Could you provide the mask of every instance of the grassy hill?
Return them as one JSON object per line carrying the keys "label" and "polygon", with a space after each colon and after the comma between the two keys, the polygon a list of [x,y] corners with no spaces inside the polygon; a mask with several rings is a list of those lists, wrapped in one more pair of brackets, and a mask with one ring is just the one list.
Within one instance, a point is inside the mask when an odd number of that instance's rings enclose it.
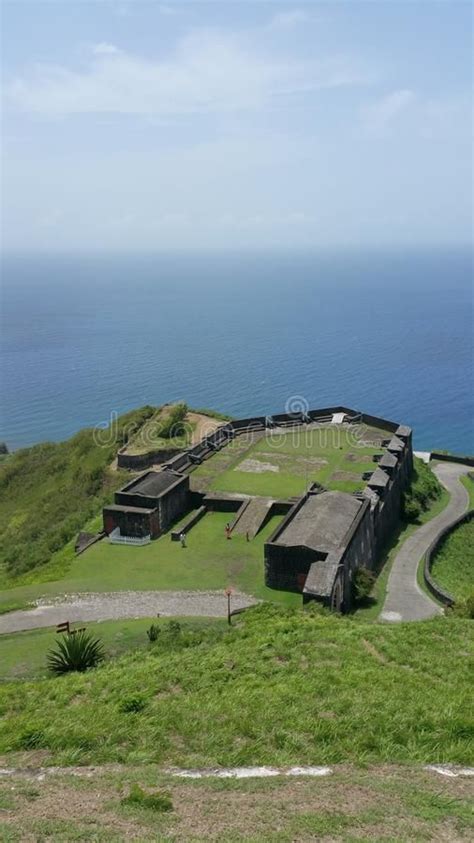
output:
{"label": "grassy hill", "polygon": [[42,443],[33,447],[23,449],[9,456],[0,466],[0,580],[7,580],[43,565],[98,513],[105,502],[110,500],[114,490],[120,486],[128,475],[120,472],[112,472],[108,469],[118,449],[153,412],[153,408],[145,407],[121,416],[108,431],[102,431],[99,442],[92,429],[85,429],[66,441],[58,443]]}
{"label": "grassy hill", "polygon": [[440,547],[434,558],[432,572],[434,579],[457,600],[463,600],[474,593],[474,519],[458,526],[453,532],[449,534]]}
{"label": "grassy hill", "polygon": [[62,765],[111,762],[172,764],[183,767],[260,764],[286,765],[349,762],[471,762],[469,739],[472,734],[469,649],[472,644],[472,625],[468,620],[439,618],[418,624],[378,625],[264,604],[241,616],[229,630],[218,623],[197,629],[184,626],[177,632],[171,624],[151,646],[144,640],[141,647],[90,672],[43,680],[4,683],[0,691],[0,752],[14,754],[41,750],[44,762]]}

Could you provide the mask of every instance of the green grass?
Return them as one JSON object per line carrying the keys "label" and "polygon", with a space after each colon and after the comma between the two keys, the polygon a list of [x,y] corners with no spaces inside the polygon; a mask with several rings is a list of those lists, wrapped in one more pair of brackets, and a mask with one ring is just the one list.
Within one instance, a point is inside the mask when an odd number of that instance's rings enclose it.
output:
{"label": "green grass", "polygon": [[[471,678],[469,656],[473,633],[472,624],[467,620],[439,618],[414,624],[377,625],[266,605],[248,611],[229,629],[212,625],[196,633],[185,632],[124,656],[87,673],[31,682],[4,683],[0,689],[0,752],[11,753],[42,749],[51,764],[80,764],[109,762],[173,764],[179,766],[212,766],[250,764],[286,764],[353,762],[471,762]],[[142,711],[125,712],[123,701],[139,692],[144,703]]]}
{"label": "green grass", "polygon": [[467,490],[469,495],[469,508],[474,510],[474,470],[467,475],[461,476],[461,481]]}
{"label": "green grass", "polygon": [[[46,654],[58,638],[54,628],[43,628],[17,633],[0,635],[0,682],[24,679],[38,679],[47,677]],[[93,623],[74,623],[73,628],[86,626],[88,631],[103,641],[107,658],[114,658],[130,650],[139,649],[144,653],[148,640],[146,632],[152,623],[164,628],[168,622],[167,618],[146,618],[108,621]],[[216,629],[226,621],[203,618],[176,618],[186,630],[198,631],[211,626]]]}
{"label": "green grass", "polygon": [[474,592],[474,519],[460,525],[451,533],[447,537],[439,548],[433,560],[432,575],[436,582],[457,600],[465,599]]}
{"label": "green grass", "polygon": [[[268,434],[254,442],[244,436],[237,439],[217,455],[208,460],[193,473],[193,483],[197,488],[201,483],[204,488],[229,492],[235,492],[279,498],[300,495],[304,492],[310,482],[317,482],[328,488],[348,492],[353,492],[366,486],[361,475],[367,471],[374,471],[376,467],[372,459],[373,455],[381,452],[381,446],[370,444],[369,440],[383,437],[383,431],[368,428],[365,432],[366,441],[357,440],[348,427],[331,425],[324,427],[291,431],[281,434]],[[278,469],[274,471],[269,468],[259,473],[241,470],[243,460],[256,460]]]}
{"label": "green grass", "polygon": [[299,605],[302,596],[268,589],[264,584],[263,543],[278,524],[279,518],[272,518],[252,542],[247,542],[244,536],[234,535],[229,542],[225,537],[225,525],[229,519],[229,513],[210,512],[188,534],[187,547],[183,549],[179,542],[171,542],[169,533],[143,547],[114,545],[104,540],[92,546],[82,554],[67,561],[68,567],[61,578],[48,582],[27,584],[0,593],[0,607],[4,602],[19,601],[31,601],[41,595],[53,595],[86,591],[151,590],[214,590],[233,586],[261,598],[278,601],[290,605]]}

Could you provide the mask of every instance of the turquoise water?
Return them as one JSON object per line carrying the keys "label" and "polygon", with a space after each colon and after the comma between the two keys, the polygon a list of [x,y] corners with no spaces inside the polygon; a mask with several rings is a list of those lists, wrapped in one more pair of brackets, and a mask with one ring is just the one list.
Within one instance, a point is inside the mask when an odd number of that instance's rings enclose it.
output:
{"label": "turquoise water", "polygon": [[472,259],[469,250],[370,252],[220,255],[4,257],[2,264],[2,317],[1,350],[2,395],[0,439],[16,448],[47,439],[59,441],[82,427],[106,421],[113,411],[121,412],[138,405],[184,399],[195,407],[211,407],[237,415],[282,411],[293,396],[301,396],[311,408],[337,402],[413,425],[418,449],[440,447],[462,452],[473,452],[472,351]]}

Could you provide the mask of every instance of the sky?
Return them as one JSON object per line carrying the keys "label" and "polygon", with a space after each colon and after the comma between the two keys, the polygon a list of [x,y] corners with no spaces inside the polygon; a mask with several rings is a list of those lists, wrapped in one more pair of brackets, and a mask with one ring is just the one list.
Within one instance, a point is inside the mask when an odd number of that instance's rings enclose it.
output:
{"label": "sky", "polygon": [[466,244],[472,238],[472,4],[458,0],[311,2],[157,2],[141,0],[47,0],[2,0],[2,249],[6,251],[122,251],[399,246]]}

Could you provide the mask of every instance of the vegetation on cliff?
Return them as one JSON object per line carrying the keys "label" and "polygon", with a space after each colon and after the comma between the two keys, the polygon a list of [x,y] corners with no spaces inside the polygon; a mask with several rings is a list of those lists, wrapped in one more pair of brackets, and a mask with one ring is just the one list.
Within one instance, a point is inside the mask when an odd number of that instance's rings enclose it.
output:
{"label": "vegetation on cliff", "polygon": [[152,407],[144,407],[115,419],[108,429],[95,434],[93,429],[84,429],[68,440],[58,443],[44,443],[12,453],[0,466],[0,572],[12,577],[46,563],[54,553],[72,539],[88,520],[99,512],[102,506],[111,499],[115,489],[121,486],[128,474],[110,471],[110,465],[118,449],[153,412]]}
{"label": "vegetation on cliff", "polygon": [[415,458],[413,472],[410,486],[403,498],[403,510],[406,521],[417,521],[423,512],[429,509],[431,502],[441,497],[443,489],[440,483],[430,467],[420,459]]}

